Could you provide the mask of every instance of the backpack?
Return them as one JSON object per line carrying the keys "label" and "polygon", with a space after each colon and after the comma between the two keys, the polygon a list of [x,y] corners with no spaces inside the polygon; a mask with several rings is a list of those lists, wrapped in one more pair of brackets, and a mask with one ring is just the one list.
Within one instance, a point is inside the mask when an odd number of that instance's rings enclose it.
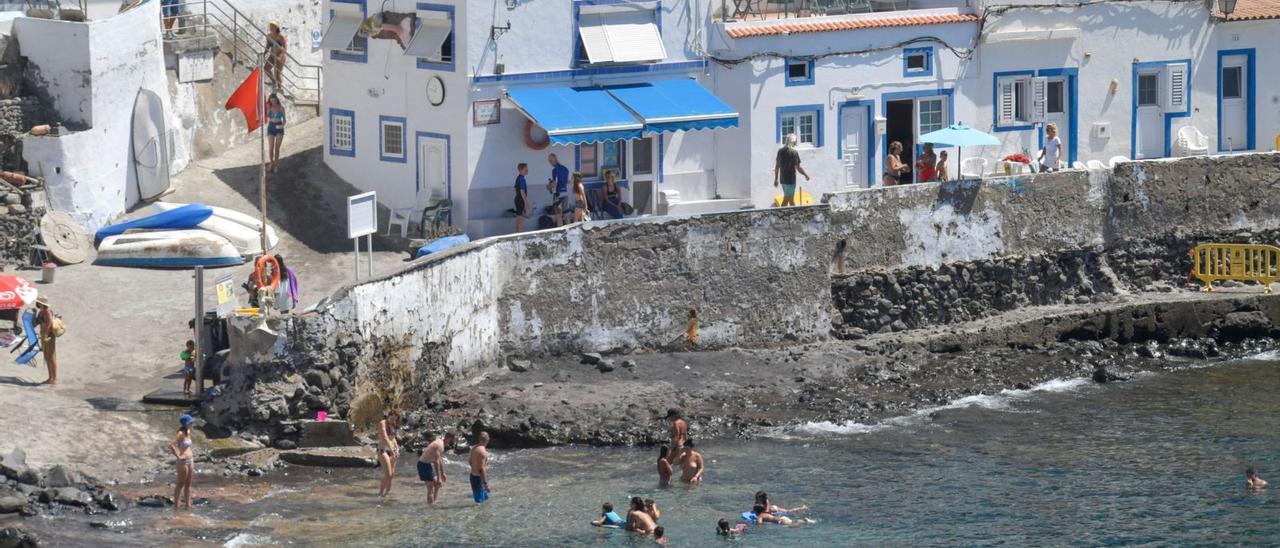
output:
{"label": "backpack", "polygon": [[51,319],[50,330],[53,337],[56,338],[62,337],[66,332],[66,325],[61,317],[56,315]]}

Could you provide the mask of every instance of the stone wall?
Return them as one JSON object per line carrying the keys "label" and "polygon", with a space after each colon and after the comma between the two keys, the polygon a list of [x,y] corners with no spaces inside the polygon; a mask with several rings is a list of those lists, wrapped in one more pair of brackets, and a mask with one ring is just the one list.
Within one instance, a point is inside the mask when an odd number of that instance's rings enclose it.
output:
{"label": "stone wall", "polygon": [[[616,352],[771,346],[966,321],[1025,306],[1105,301],[1127,291],[1170,290],[1186,282],[1189,248],[1205,241],[1275,242],[1280,233],[1280,193],[1270,192],[1280,174],[1275,153],[1125,164],[1113,172],[1071,172],[983,181],[959,181],[833,194],[821,206],[599,223],[483,240],[415,263],[400,273],[345,288],[319,305],[317,311],[280,322],[281,336],[240,355],[240,373],[213,407],[226,424],[250,424],[304,415],[323,405],[358,424],[374,419],[387,403],[412,408],[443,381],[475,375],[510,358],[591,351]],[[686,338],[689,310],[698,312],[699,341],[695,348]]]}

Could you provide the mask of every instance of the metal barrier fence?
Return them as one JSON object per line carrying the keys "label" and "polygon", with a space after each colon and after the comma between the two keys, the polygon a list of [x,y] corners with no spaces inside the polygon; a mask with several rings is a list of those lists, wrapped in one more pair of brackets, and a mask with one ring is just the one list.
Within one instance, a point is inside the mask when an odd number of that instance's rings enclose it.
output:
{"label": "metal barrier fence", "polygon": [[1280,280],[1280,247],[1256,244],[1224,244],[1212,243],[1198,245],[1192,250],[1193,264],[1192,275],[1203,283],[1205,291],[1213,291],[1213,282],[1226,280],[1245,281],[1253,281],[1263,284],[1265,293],[1271,293],[1270,283]]}
{"label": "metal barrier fence", "polygon": [[[198,40],[214,34],[223,40],[221,46],[230,57],[233,65],[255,68],[267,48],[268,32],[226,0],[180,0],[175,7],[178,11],[170,33],[166,34],[165,42],[176,43]],[[319,105],[321,101],[322,79],[322,66],[300,63],[292,54],[286,53],[287,59],[280,71],[279,89],[296,104]],[[289,47],[299,47],[293,43]]]}

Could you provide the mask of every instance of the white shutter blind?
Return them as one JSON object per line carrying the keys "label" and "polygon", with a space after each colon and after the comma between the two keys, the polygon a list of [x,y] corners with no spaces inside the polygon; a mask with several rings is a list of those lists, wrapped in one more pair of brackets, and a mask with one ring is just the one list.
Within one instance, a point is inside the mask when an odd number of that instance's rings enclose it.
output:
{"label": "white shutter blind", "polygon": [[362,15],[359,11],[335,10],[335,15],[321,41],[321,49],[328,50],[345,50],[352,41],[362,22]]}
{"label": "white shutter blind", "polygon": [[1046,121],[1047,117],[1047,78],[1043,77],[1035,77],[1031,79],[1032,109],[1032,122],[1037,123],[1042,123]]}
{"label": "white shutter blind", "polygon": [[604,16],[596,14],[590,15],[585,14],[580,17],[579,30],[580,37],[590,64],[612,62],[613,57],[604,23]]}
{"label": "white shutter blind", "polygon": [[1166,84],[1165,111],[1173,113],[1187,112],[1187,99],[1187,78],[1188,68],[1185,63],[1175,63],[1166,66]]}
{"label": "white shutter blind", "polygon": [[1004,126],[1011,125],[1015,122],[1016,112],[1015,87],[1013,79],[1007,79],[1000,82],[999,87],[999,125]]}
{"label": "white shutter blind", "polygon": [[613,61],[619,63],[658,61],[667,57],[660,33],[655,22],[655,10],[632,10],[628,12],[607,15],[606,27],[610,47],[613,53]]}
{"label": "white shutter blind", "polygon": [[438,58],[442,47],[452,29],[452,22],[448,13],[437,11],[418,12],[421,23],[420,27],[415,32],[406,49],[405,54],[413,57],[432,58]]}

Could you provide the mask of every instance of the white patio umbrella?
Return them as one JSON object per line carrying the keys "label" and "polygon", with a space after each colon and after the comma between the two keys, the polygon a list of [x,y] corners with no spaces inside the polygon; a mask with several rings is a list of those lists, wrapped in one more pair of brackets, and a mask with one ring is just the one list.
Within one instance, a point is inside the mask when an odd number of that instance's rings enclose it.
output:
{"label": "white patio umbrella", "polygon": [[939,145],[958,146],[957,157],[957,175],[963,178],[963,173],[959,171],[962,158],[962,147],[967,146],[980,146],[999,145],[1000,141],[995,137],[989,134],[957,122],[945,128],[921,135],[919,139],[920,143],[929,143]]}

